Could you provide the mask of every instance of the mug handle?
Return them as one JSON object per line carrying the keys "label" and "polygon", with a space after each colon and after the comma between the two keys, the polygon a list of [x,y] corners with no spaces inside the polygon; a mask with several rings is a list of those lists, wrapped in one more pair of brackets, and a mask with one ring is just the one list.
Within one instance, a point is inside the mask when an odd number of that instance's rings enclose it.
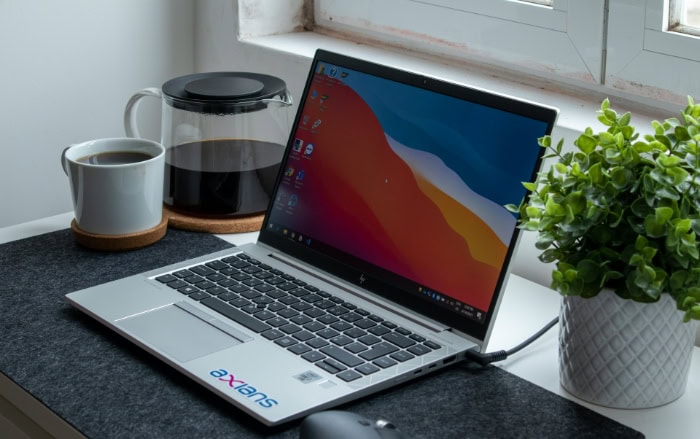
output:
{"label": "mug handle", "polygon": [[67,164],[66,153],[70,147],[69,145],[68,147],[64,148],[61,154],[61,165],[63,169],[65,174],[68,175]]}
{"label": "mug handle", "polygon": [[129,137],[141,138],[136,123],[136,111],[137,105],[140,99],[147,96],[150,96],[162,99],[162,93],[160,89],[156,88],[146,88],[141,90],[132,96],[127,103],[124,113],[124,124],[126,135]]}

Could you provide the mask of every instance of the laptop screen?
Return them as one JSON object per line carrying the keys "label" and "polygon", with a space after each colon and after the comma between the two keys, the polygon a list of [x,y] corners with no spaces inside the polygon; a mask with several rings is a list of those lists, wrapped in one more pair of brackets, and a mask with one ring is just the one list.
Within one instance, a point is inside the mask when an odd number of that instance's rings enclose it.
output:
{"label": "laptop screen", "polygon": [[508,203],[518,203],[527,193],[520,182],[533,180],[542,156],[536,139],[550,133],[556,116],[556,110],[321,51],[316,53],[282,165],[274,195],[259,240],[361,286],[483,340],[485,335],[517,236],[516,217],[503,207]]}

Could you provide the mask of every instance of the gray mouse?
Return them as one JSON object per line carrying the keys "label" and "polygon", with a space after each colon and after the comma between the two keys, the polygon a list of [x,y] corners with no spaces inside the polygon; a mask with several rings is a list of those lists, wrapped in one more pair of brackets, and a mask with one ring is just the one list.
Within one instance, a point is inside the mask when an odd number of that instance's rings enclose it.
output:
{"label": "gray mouse", "polygon": [[358,414],[345,411],[336,411],[331,410],[320,412],[310,415],[302,422],[300,430],[300,439],[407,439],[393,424],[388,421],[381,419],[374,421]]}

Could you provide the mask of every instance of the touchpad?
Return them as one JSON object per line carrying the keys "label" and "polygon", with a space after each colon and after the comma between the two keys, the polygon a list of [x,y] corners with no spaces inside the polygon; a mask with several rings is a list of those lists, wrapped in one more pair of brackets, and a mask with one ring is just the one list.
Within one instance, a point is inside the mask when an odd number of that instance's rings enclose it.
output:
{"label": "touchpad", "polygon": [[173,304],[165,307],[119,320],[115,324],[157,349],[181,362],[186,362],[223,349],[237,345],[240,341],[228,334]]}

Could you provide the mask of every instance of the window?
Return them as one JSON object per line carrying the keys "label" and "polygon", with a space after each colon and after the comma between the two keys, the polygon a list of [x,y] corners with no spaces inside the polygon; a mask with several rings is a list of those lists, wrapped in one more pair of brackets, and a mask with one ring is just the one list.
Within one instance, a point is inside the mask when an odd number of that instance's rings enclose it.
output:
{"label": "window", "polygon": [[602,47],[604,32],[604,0],[540,0],[519,1],[511,0],[385,0],[315,0],[314,18],[316,26],[321,30],[345,33],[361,39],[370,38],[403,48],[460,59],[465,59],[495,66],[507,66],[526,73],[549,77],[554,76],[595,84],[600,82],[602,77]]}
{"label": "window", "polygon": [[644,2],[630,2],[626,0],[610,0],[605,84],[612,89],[633,94],[644,99],[679,104],[685,104],[687,95],[700,96],[700,38],[687,32],[689,26],[685,25],[686,32],[680,33],[677,24],[679,16],[689,17],[693,15],[690,11],[698,11],[698,1],[671,2],[662,0],[648,0]]}
{"label": "window", "polygon": [[439,56],[506,71],[557,81],[562,84],[615,96],[621,96],[658,107],[675,108],[685,103],[687,94],[700,99],[700,0],[330,0],[238,0],[240,37],[252,37],[312,28],[318,33],[344,36],[351,40],[392,46],[423,54]]}

